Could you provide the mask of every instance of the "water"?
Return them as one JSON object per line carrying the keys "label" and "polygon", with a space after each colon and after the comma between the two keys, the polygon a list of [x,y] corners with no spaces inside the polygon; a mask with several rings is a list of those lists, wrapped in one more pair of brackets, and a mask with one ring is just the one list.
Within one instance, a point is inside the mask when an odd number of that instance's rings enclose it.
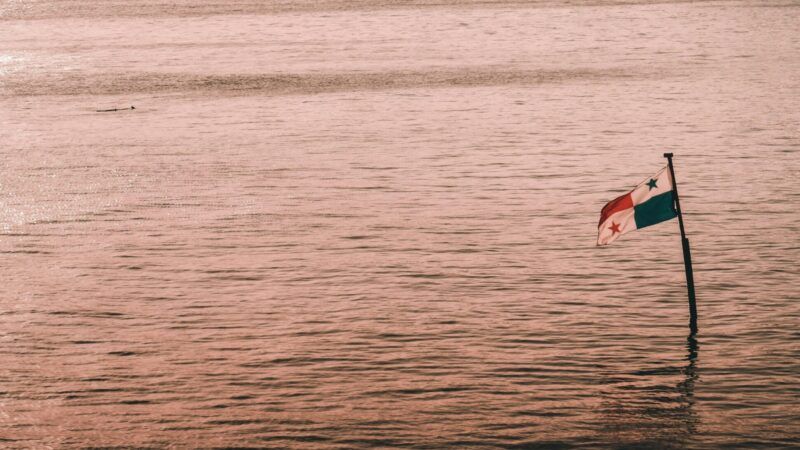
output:
{"label": "water", "polygon": [[[84,447],[451,448],[783,448],[800,446],[800,294],[800,189],[800,5],[790,2],[582,4],[450,1],[442,2],[96,2],[77,0],[65,2],[3,2],[0,11],[0,445],[10,448]],[[665,165],[662,152],[672,150],[693,252],[700,314],[700,335],[687,341],[688,319],[678,224],[673,221],[627,235],[606,249],[593,246],[601,206]],[[133,105],[136,110],[97,113]]]}

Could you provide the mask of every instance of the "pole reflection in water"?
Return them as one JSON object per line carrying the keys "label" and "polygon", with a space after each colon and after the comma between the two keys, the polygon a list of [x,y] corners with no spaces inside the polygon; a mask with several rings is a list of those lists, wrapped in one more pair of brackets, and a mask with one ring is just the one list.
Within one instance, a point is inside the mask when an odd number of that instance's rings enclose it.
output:
{"label": "pole reflection in water", "polygon": [[677,386],[678,390],[682,393],[682,398],[691,419],[686,421],[687,431],[691,434],[695,434],[698,421],[693,408],[695,402],[694,393],[695,383],[698,378],[696,363],[698,356],[699,348],[697,340],[694,334],[687,337],[687,364],[684,370],[684,378]]}
{"label": "pole reflection in water", "polygon": [[660,367],[643,369],[609,380],[610,388],[601,406],[599,423],[601,440],[607,445],[641,446],[649,448],[681,448],[690,447],[692,436],[696,434],[700,420],[695,410],[694,388],[699,376],[697,364],[700,345],[694,336],[688,336],[687,341],[685,362],[682,366],[668,365]]}

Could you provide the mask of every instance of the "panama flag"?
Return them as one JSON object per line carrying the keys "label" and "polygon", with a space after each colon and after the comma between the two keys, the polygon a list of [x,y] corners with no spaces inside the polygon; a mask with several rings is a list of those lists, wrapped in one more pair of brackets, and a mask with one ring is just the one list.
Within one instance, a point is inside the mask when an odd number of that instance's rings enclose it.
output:
{"label": "panama flag", "polygon": [[668,165],[652,177],[645,180],[629,192],[611,201],[603,207],[599,224],[597,245],[607,245],[614,241],[623,234],[668,220],[678,216],[675,207],[672,177]]}

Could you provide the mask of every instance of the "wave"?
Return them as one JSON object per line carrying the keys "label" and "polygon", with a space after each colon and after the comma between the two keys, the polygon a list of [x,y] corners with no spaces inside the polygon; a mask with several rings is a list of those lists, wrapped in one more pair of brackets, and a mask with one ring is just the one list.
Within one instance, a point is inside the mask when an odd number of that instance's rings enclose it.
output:
{"label": "wave", "polygon": [[61,95],[113,95],[139,93],[217,93],[225,95],[250,94],[275,95],[315,94],[332,92],[426,88],[514,85],[531,85],[611,78],[623,78],[637,76],[628,69],[595,70],[591,69],[563,70],[503,70],[471,67],[466,68],[420,71],[355,72],[335,73],[271,74],[226,74],[220,75],[153,73],[148,72],[84,74],[85,73],[23,75],[6,79],[0,86],[0,94],[16,96]]}
{"label": "wave", "polygon": [[206,0],[154,0],[150,1],[108,0],[101,1],[69,0],[54,1],[50,0],[12,1],[0,5],[0,20],[22,20],[76,17],[121,17],[170,16],[174,17],[216,15],[259,14],[269,14],[303,12],[327,12],[361,10],[456,7],[478,8],[507,7],[521,8],[562,6],[569,7],[611,5],[625,5],[698,2],[695,0],[530,0],[526,1],[502,0],[271,0],[267,1],[247,0],[232,0],[223,2]]}

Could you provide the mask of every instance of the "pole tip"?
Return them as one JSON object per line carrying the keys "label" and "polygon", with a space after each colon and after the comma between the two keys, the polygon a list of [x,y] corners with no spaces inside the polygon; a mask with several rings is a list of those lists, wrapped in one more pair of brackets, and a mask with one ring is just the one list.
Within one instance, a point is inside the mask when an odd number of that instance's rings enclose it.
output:
{"label": "pole tip", "polygon": [[662,155],[666,158],[671,158],[673,157],[673,153],[671,152],[667,152],[669,153],[665,153]]}

